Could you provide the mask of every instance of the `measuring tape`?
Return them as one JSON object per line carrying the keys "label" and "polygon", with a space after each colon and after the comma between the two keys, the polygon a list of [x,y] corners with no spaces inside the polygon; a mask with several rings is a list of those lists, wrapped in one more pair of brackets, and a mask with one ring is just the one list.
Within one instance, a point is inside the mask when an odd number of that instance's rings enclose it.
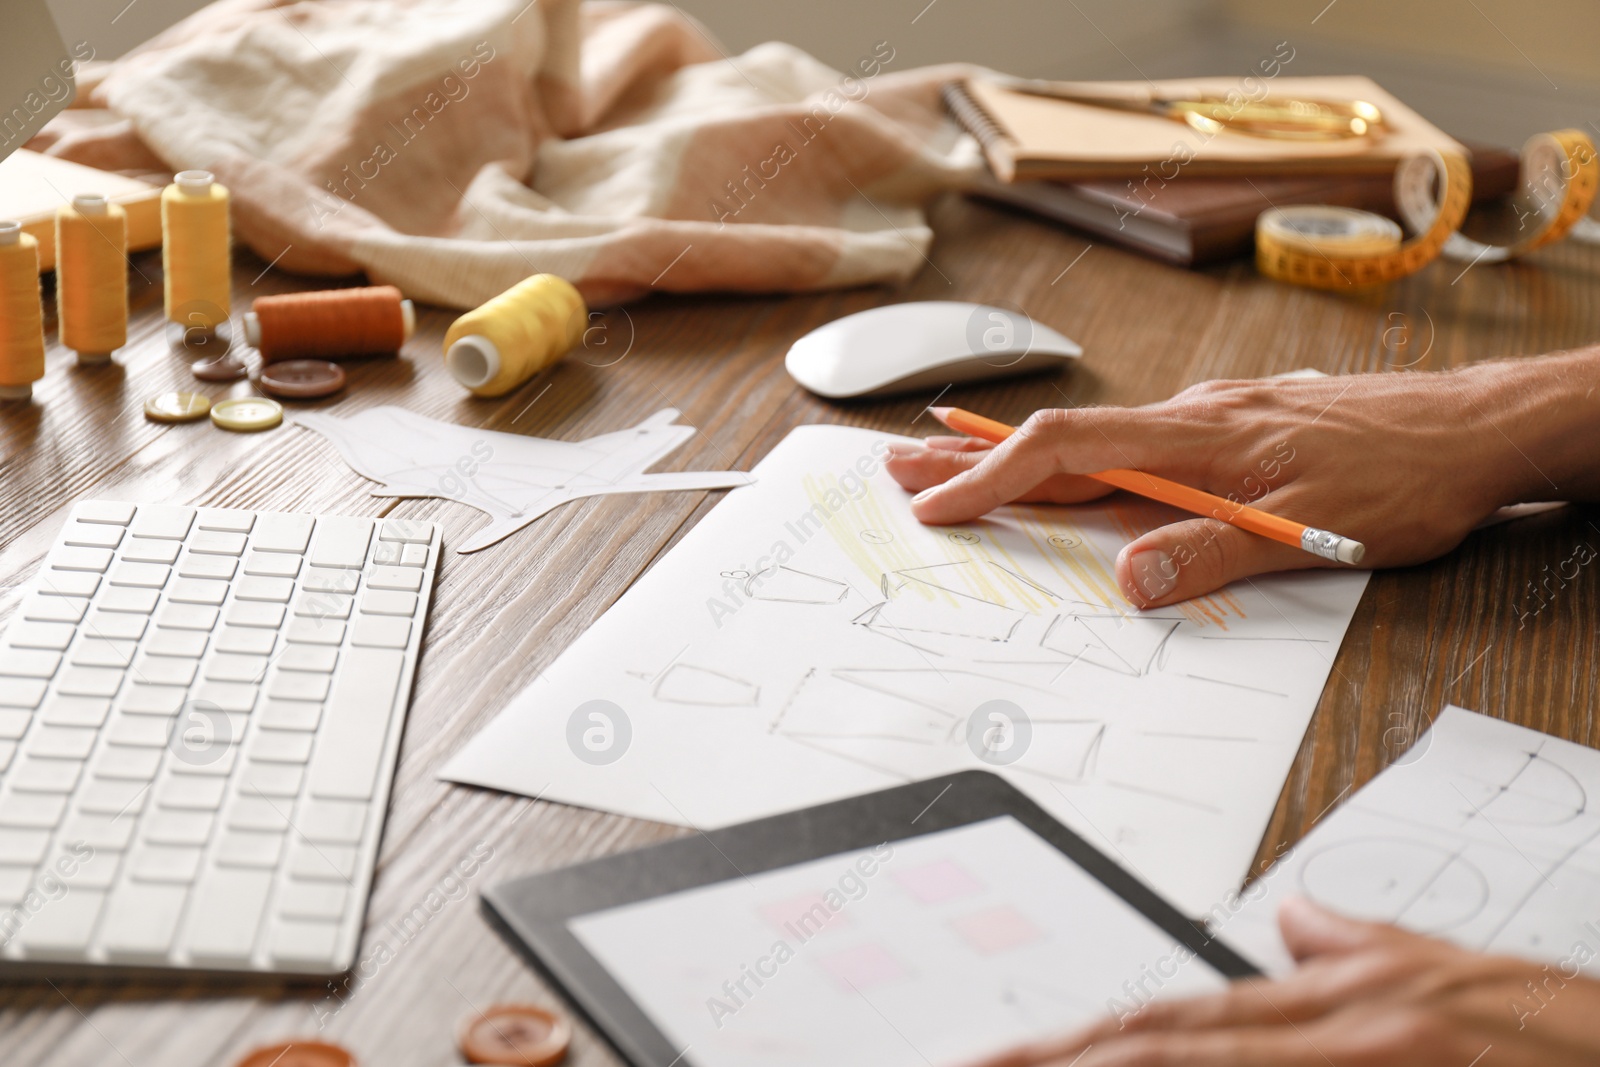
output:
{"label": "measuring tape", "polygon": [[1459,232],[1471,202],[1471,171],[1464,155],[1430,151],[1403,161],[1395,174],[1395,198],[1399,213],[1415,236],[1407,242],[1399,225],[1372,212],[1325,206],[1294,206],[1269,210],[1257,218],[1257,268],[1268,277],[1308,287],[1339,290],[1379,285],[1415,273],[1440,256],[1471,262],[1504,262],[1562,238],[1579,226],[1600,236],[1600,224],[1585,218],[1600,186],[1600,166],[1592,141],[1580,131],[1566,130],[1530,138],[1522,153],[1522,190],[1514,207],[1526,235],[1507,245],[1486,245]]}

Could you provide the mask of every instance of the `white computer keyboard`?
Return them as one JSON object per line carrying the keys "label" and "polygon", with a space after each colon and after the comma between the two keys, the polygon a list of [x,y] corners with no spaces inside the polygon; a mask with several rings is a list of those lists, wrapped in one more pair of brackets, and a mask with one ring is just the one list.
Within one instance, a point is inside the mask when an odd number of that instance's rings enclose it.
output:
{"label": "white computer keyboard", "polygon": [[78,504],[9,623],[0,653],[0,972],[107,965],[319,975],[343,972],[355,957],[440,547],[438,526],[424,522],[94,501]]}

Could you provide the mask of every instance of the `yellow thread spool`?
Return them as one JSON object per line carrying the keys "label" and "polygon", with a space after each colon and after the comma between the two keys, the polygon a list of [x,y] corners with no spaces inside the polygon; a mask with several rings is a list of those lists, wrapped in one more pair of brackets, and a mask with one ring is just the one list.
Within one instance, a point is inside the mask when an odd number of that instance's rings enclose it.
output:
{"label": "yellow thread spool", "polygon": [[125,211],[101,195],[81,195],[58,211],[56,222],[57,256],[57,298],[61,344],[78,353],[81,363],[102,363],[127,342],[127,221]]}
{"label": "yellow thread spool", "polygon": [[34,237],[23,232],[19,222],[0,220],[0,399],[26,399],[32,396],[32,383],[43,377],[45,371],[42,298],[39,277],[40,268],[38,242]]}
{"label": "yellow thread spool", "polygon": [[586,326],[588,310],[580,294],[569,282],[552,274],[536,274],[456,320],[444,338],[446,365],[453,376],[476,396],[499,397],[513,390],[550,365],[581,340]]}
{"label": "yellow thread spool", "polygon": [[228,321],[231,305],[231,246],[228,190],[216,182],[208,171],[184,171],[163,191],[161,199],[165,309],[168,320],[188,331],[212,332]]}

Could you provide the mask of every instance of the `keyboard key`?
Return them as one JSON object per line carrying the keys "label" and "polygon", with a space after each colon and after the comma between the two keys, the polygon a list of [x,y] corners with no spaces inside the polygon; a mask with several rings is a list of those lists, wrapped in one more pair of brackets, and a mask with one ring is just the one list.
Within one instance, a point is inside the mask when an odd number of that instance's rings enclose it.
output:
{"label": "keyboard key", "polygon": [[12,789],[21,791],[55,793],[70,793],[75,787],[82,772],[83,764],[79,760],[46,758],[23,755],[18,757],[7,773],[7,781]]}
{"label": "keyboard key", "polygon": [[295,616],[300,617],[331,620],[345,620],[349,618],[354,604],[353,596],[320,591],[302,592],[295,602]]}
{"label": "keyboard key", "polygon": [[159,591],[151,589],[128,587],[109,587],[96,601],[97,608],[103,611],[128,613],[139,615],[148,615],[155,609],[159,596]]}
{"label": "keyboard key", "polygon": [[427,566],[430,550],[428,544],[406,544],[403,548],[401,558],[401,566],[423,568]]}
{"label": "keyboard key", "polygon": [[30,649],[0,648],[0,674],[13,677],[47,679],[54,675],[61,662],[61,656],[58,652]]}
{"label": "keyboard key", "polygon": [[396,691],[405,667],[404,655],[396,651],[355,648],[348,651],[325,710],[325,719],[316,753],[310,767],[310,795],[333,799],[367,799],[371,796],[387,734]]}
{"label": "keyboard key", "polygon": [[292,798],[298,796],[304,775],[303,767],[294,764],[246,762],[240,786],[240,796],[248,797]]}
{"label": "keyboard key", "polygon": [[28,829],[3,826],[0,830],[0,864],[35,866],[45,857],[52,833],[46,829]]}
{"label": "keyboard key", "polygon": [[207,871],[196,889],[181,939],[194,958],[229,963],[246,963],[250,958],[272,883],[272,871],[220,867]]}
{"label": "keyboard key", "polygon": [[400,566],[404,544],[381,540],[373,547],[372,564],[380,566]]}
{"label": "keyboard key", "polygon": [[138,714],[120,714],[111,724],[106,733],[108,744],[141,748],[163,749],[167,746],[171,738],[173,720],[167,717]]}
{"label": "keyboard key", "polygon": [[87,501],[78,503],[73,510],[74,519],[81,522],[109,524],[126,527],[133,517],[136,506],[130,503],[102,501]]}
{"label": "keyboard key", "polygon": [[[50,554],[47,560],[47,566],[53,570],[104,573],[110,565],[113,557],[112,550],[104,548],[91,548],[63,545],[55,548]],[[48,584],[51,578],[47,575],[42,578],[42,584]]]}
{"label": "keyboard key", "polygon": [[30,710],[22,709],[9,709],[0,709],[0,739],[13,741],[20,740],[27,731],[32,722],[33,716]]}
{"label": "keyboard key", "polygon": [[327,675],[298,672],[287,672],[279,671],[274,674],[267,687],[267,694],[275,699],[312,701],[319,702],[326,698],[331,683]]}
{"label": "keyboard key", "polygon": [[143,647],[144,652],[149,655],[198,659],[204,653],[208,640],[207,633],[200,631],[186,631],[158,627]]}
{"label": "keyboard key", "polygon": [[22,792],[9,794],[0,799],[0,827],[29,828],[45,830],[53,829],[63,818],[67,803],[67,797],[59,794]]}
{"label": "keyboard key", "polygon": [[128,848],[137,822],[134,811],[124,814],[86,814],[81,811],[68,820],[61,833],[62,840],[71,843],[81,843],[93,849],[120,852]]}
{"label": "keyboard key", "polygon": [[131,562],[120,562],[111,570],[108,580],[111,585],[153,589],[163,588],[170,576],[171,568],[160,564]]}
{"label": "keyboard key", "polygon": [[317,881],[334,881],[348,884],[355,875],[356,859],[356,849],[352,847],[327,844],[315,844],[297,839],[291,846],[288,868],[291,875],[296,878]]}
{"label": "keyboard key", "polygon": [[118,852],[95,850],[82,842],[57,844],[56,854],[49,866],[61,874],[74,893],[83,888],[96,889],[108,889],[114,884],[123,857]]}
{"label": "keyboard key", "polygon": [[47,682],[43,680],[0,677],[0,706],[32,709],[38,706],[47,688]]}
{"label": "keyboard key", "polygon": [[351,568],[359,568],[364,564],[373,529],[373,520],[346,516],[324,516],[318,518],[309,560],[314,566]]}
{"label": "keyboard key", "polygon": [[169,810],[159,808],[145,816],[141,829],[141,838],[153,844],[202,846],[207,842],[215,816],[212,812],[204,811]]}
{"label": "keyboard key", "polygon": [[250,541],[252,547],[259,551],[303,554],[308,545],[314,521],[311,516],[292,514],[265,514],[258,516]]}
{"label": "keyboard key", "polygon": [[261,833],[245,831],[230,831],[223,836],[216,852],[215,861],[221,866],[267,868],[276,868],[283,850],[284,835],[277,833]]}
{"label": "keyboard key", "polygon": [[6,635],[6,640],[12,647],[19,648],[64,651],[68,646],[77,629],[73,626],[65,623],[33,622],[20,619],[13,623]]}
{"label": "keyboard key", "polygon": [[33,887],[35,867],[31,864],[26,865],[0,865],[0,908],[12,908],[21,903]]}
{"label": "keyboard key", "polygon": [[321,704],[302,701],[268,699],[264,703],[260,716],[261,725],[265,729],[299,731],[314,731],[321,719],[322,709]]}
{"label": "keyboard key", "polygon": [[359,581],[359,571],[333,570],[314,566],[308,569],[302,581],[303,589],[310,592],[318,592],[352,594],[356,591]]}
{"label": "keyboard key", "polygon": [[416,613],[419,597],[414,593],[389,590],[370,590],[362,597],[360,610],[364,613],[380,615],[410,617]]}
{"label": "keyboard key", "polygon": [[215,777],[226,778],[232,774],[239,750],[237,734],[232,734],[233,744],[212,743],[203,746],[191,757],[196,762],[189,762],[179,759],[170,762],[169,769],[174,775],[197,777]]}
{"label": "keyboard key", "polygon": [[109,712],[111,704],[110,699],[55,695],[46,700],[41,716],[41,722],[51,725],[87,727],[97,728],[103,724]]}
{"label": "keyboard key", "polygon": [[188,507],[160,504],[146,504],[139,507],[129,530],[133,536],[182,541],[188,534],[194,518],[194,509]]}
{"label": "keyboard key", "polygon": [[87,598],[45,595],[36,592],[26,597],[19,612],[21,618],[34,621],[76,623],[82,619],[89,603]]}
{"label": "keyboard key", "polygon": [[271,654],[276,644],[276,633],[266,630],[225,625],[215,642],[215,648],[218,652],[234,654],[249,654],[266,656]]}
{"label": "keyboard key", "polygon": [[282,626],[285,610],[284,605],[262,602],[236,601],[229,606],[225,622],[229,625],[277,630]]}
{"label": "keyboard key", "polygon": [[310,733],[261,729],[255,734],[249,745],[249,758],[254,762],[269,762],[303,764],[309,759],[313,741],[315,735]]}
{"label": "keyboard key", "polygon": [[97,753],[94,774],[101,778],[122,779],[131,781],[148,782],[154,778],[163,754],[163,749],[108,744]]}
{"label": "keyboard key", "polygon": [[226,597],[229,586],[226,582],[205,579],[179,578],[174,583],[168,594],[169,604],[192,604],[216,607],[221,605]]}
{"label": "keyboard key", "polygon": [[234,594],[237,599],[247,601],[260,601],[287,604],[294,592],[294,582],[286,578],[271,578],[256,576],[245,576],[234,585]]}
{"label": "keyboard key", "polygon": [[111,957],[126,960],[162,960],[168,954],[189,893],[188,886],[130,882],[118,888],[109,903],[100,933],[101,942]]}
{"label": "keyboard key", "polygon": [[367,587],[372,590],[394,590],[414,593],[420,591],[423,575],[418,569],[393,566],[395,567],[373,567],[367,575]]}
{"label": "keyboard key", "polygon": [[307,841],[354,845],[360,842],[366,820],[368,805],[363,802],[316,800],[309,798],[301,802],[294,824],[297,833]]}
{"label": "keyboard key", "polygon": [[255,513],[246,510],[222,508],[202,508],[197,511],[196,526],[202,530],[222,531],[245,534],[250,532],[255,522]]}
{"label": "keyboard key", "polygon": [[90,614],[82,629],[85,633],[98,638],[122,640],[137,640],[142,637],[148,625],[148,619],[140,615],[110,613],[97,610]]}
{"label": "keyboard key", "polygon": [[70,959],[80,959],[86,952],[95,923],[104,905],[107,894],[100,890],[74,886],[72,891],[52,901],[49,906],[41,909],[18,931],[12,942],[21,948],[25,956],[31,958],[63,957]]}
{"label": "keyboard key", "polygon": [[246,542],[244,533],[202,530],[187,540],[186,546],[190,552],[198,554],[238,557],[244,553]]}
{"label": "keyboard key", "polygon": [[116,704],[120,711],[138,715],[172,716],[183,707],[187,690],[180,687],[150,685],[136,682],[130,684]]}
{"label": "keyboard key", "polygon": [[381,540],[428,545],[432,538],[433,524],[425,521],[400,519],[384,519],[382,523],[380,535]]}
{"label": "keyboard key", "polygon": [[293,918],[337,920],[343,916],[349,894],[348,888],[341,884],[329,882],[304,882],[291,879],[285,884],[280,893],[277,910],[280,915]]}
{"label": "keyboard key", "polygon": [[16,754],[17,748],[17,742],[13,741],[0,741],[0,771],[5,771],[11,764]]}
{"label": "keyboard key", "polygon": [[130,538],[117,555],[124,561],[171,566],[177,559],[181,546],[180,542],[165,540],[156,540],[145,538]]}
{"label": "keyboard key", "polygon": [[95,697],[110,697],[115,695],[122,683],[123,671],[118,669],[70,666],[63,670],[57,682],[57,692],[62,694]]}
{"label": "keyboard key", "polygon": [[92,729],[41,725],[30,734],[24,746],[24,751],[33,756],[80,761],[87,758],[94,745],[99,732]]}
{"label": "keyboard key", "polygon": [[293,643],[337,646],[342,643],[346,629],[346,623],[336,620],[309,618],[296,618],[290,622],[286,635],[286,641]]}
{"label": "keyboard key", "polygon": [[192,683],[198,669],[198,660],[179,658],[142,656],[139,661],[133,668],[134,676],[144,683],[154,685],[165,685],[186,687]]}
{"label": "keyboard key", "polygon": [[223,778],[207,778],[186,776],[169,778],[159,783],[156,789],[157,804],[164,808],[213,812],[219,809],[228,781]]}
{"label": "keyboard key", "polygon": [[78,810],[82,812],[107,815],[115,818],[125,816],[130,824],[134,821],[131,817],[138,815],[143,809],[149,790],[147,783],[118,779],[91,778],[77,796]]}
{"label": "keyboard key", "polygon": [[74,521],[67,524],[61,538],[62,543],[72,546],[115,549],[125,534],[120,527]]}
{"label": "keyboard key", "polygon": [[335,966],[339,929],[338,923],[293,921],[275,921],[271,926],[269,936],[269,954],[278,964],[303,966],[309,969],[326,969]]}
{"label": "keyboard key", "polygon": [[101,574],[93,572],[82,572],[52,569],[43,573],[40,577],[37,591],[41,594],[50,596],[91,597],[99,587],[101,580]]}
{"label": "keyboard key", "polygon": [[229,556],[197,555],[187,555],[178,566],[179,575],[186,578],[207,579],[227,581],[232,579],[237,568],[237,560]]}
{"label": "keyboard key", "polygon": [[411,630],[411,619],[371,615],[360,615],[355,621],[350,642],[357,647],[399,649],[407,647]]}
{"label": "keyboard key", "polygon": [[259,683],[266,671],[270,659],[263,655],[241,655],[225,653],[216,653],[207,661],[204,674],[207,679],[218,681]]}
{"label": "keyboard key", "polygon": [[[181,629],[208,632],[214,628],[219,613],[217,608],[196,603],[170,602],[163,605],[156,617],[157,625],[172,629]],[[186,578],[178,581],[192,581]]]}
{"label": "keyboard key", "polygon": [[210,707],[224,712],[247,713],[253,709],[257,696],[257,687],[249,684],[205,681],[195,689],[194,703],[201,708]]}
{"label": "keyboard key", "polygon": [[253,551],[247,557],[243,568],[246,575],[287,578],[292,579],[298,576],[302,561],[301,556]]}
{"label": "keyboard key", "polygon": [[131,854],[130,877],[142,881],[188,884],[195,880],[203,852],[201,848],[142,845]]}
{"label": "keyboard key", "polygon": [[72,651],[70,659],[74,665],[89,667],[107,667],[121,670],[127,668],[133,659],[137,644],[134,640],[105,639],[95,636],[84,636]]}
{"label": "keyboard key", "polygon": [[280,833],[285,832],[290,828],[289,812],[292,806],[291,802],[264,796],[238,796],[229,807],[226,813],[226,825],[231,830],[251,830]]}
{"label": "keyboard key", "polygon": [[336,648],[324,646],[306,645],[288,645],[277,659],[278,666],[284,670],[331,673],[336,665],[338,654]]}

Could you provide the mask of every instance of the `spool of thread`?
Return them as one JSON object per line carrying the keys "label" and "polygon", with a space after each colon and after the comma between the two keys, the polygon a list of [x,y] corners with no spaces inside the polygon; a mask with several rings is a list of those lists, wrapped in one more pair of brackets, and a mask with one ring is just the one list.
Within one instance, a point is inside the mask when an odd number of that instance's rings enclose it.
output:
{"label": "spool of thread", "polygon": [[415,331],[415,314],[412,302],[403,298],[400,290],[392,285],[262,297],[254,301],[253,310],[244,315],[245,341],[259,350],[264,363],[298,359],[333,360],[353,356],[395,353]]}
{"label": "spool of thread", "polygon": [[0,399],[28,399],[32,392],[32,383],[43,377],[45,371],[42,297],[39,279],[39,252],[37,239],[22,231],[21,224],[14,221],[0,221]]}
{"label": "spool of thread", "polygon": [[127,221],[125,211],[102,195],[80,195],[58,211],[56,222],[57,260],[57,294],[60,342],[77,353],[82,363],[102,363],[127,342],[128,303],[127,298]]}
{"label": "spool of thread", "polygon": [[165,310],[168,320],[189,331],[213,332],[228,320],[231,303],[231,252],[229,218],[229,193],[207,170],[180,171],[161,195]]}
{"label": "spool of thread", "polygon": [[446,365],[453,377],[477,396],[497,397],[514,390],[580,342],[587,324],[587,308],[579,292],[564,279],[550,274],[536,274],[456,320],[444,338]]}

